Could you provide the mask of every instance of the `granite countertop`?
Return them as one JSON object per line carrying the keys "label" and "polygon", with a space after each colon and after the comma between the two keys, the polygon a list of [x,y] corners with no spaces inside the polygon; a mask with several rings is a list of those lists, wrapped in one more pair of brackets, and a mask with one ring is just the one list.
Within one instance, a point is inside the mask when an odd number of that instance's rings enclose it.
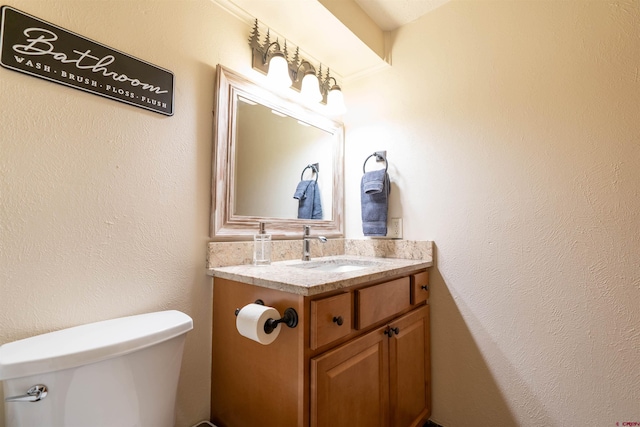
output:
{"label": "granite countertop", "polygon": [[434,262],[430,259],[417,260],[344,255],[314,258],[310,261],[292,260],[275,262],[264,266],[242,265],[212,268],[207,271],[210,276],[222,278],[306,296],[310,296],[339,289],[345,288],[369,282],[401,275],[432,266]]}

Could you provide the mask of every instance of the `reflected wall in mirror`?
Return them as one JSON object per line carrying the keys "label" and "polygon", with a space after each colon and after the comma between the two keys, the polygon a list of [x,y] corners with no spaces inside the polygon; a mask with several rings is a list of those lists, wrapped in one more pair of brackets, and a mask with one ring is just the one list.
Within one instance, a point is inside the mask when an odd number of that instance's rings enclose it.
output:
{"label": "reflected wall in mirror", "polygon": [[[275,238],[300,238],[303,225],[311,225],[314,232],[329,237],[343,237],[343,154],[344,132],[342,123],[311,110],[290,98],[279,95],[244,77],[218,64],[217,69],[212,191],[211,236],[212,240],[249,240],[258,231],[258,222],[267,222],[267,231]],[[299,217],[298,200],[293,197],[301,180],[315,181],[320,197],[315,200],[322,206],[322,216],[316,215],[317,219],[306,219]],[[317,175],[308,165],[319,164]]]}
{"label": "reflected wall in mirror", "polygon": [[[333,182],[333,134],[251,101],[240,98],[237,105],[235,163],[235,199],[234,214],[244,216],[258,216],[291,219],[298,219],[298,200],[292,197],[299,180],[315,180],[321,196],[322,215],[321,219],[330,220]],[[318,164],[317,175],[308,165]]]}

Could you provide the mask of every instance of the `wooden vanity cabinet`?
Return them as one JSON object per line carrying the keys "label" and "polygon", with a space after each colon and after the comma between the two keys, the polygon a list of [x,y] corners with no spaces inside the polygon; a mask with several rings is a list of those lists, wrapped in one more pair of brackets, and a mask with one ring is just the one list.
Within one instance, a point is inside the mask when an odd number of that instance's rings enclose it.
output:
{"label": "wooden vanity cabinet", "polygon": [[388,340],[389,346],[389,365],[390,409],[390,426],[421,426],[428,418],[431,411],[430,404],[431,400],[430,387],[430,342],[429,305],[423,305],[418,309],[392,322],[390,327],[400,330]]}
{"label": "wooden vanity cabinet", "polygon": [[429,306],[423,306],[381,327],[311,360],[311,427],[392,426],[421,426],[430,414],[429,369]]}
{"label": "wooden vanity cabinet", "polygon": [[[302,296],[218,278],[214,281],[211,420],[220,427],[268,426],[279,427],[325,427],[398,427],[421,426],[430,416],[430,386],[428,274],[423,270],[404,276],[311,296]],[[259,299],[283,313],[287,307],[296,308],[300,321],[296,328],[283,328],[273,344],[264,346],[241,336],[235,329],[235,309]]]}

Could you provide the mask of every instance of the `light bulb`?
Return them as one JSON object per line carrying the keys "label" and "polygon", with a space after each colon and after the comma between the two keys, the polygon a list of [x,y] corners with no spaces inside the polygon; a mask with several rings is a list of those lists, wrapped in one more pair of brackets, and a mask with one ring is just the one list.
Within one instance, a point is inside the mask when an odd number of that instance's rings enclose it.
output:
{"label": "light bulb", "polygon": [[276,52],[271,59],[269,63],[269,68],[267,78],[274,87],[278,89],[285,89],[291,86],[292,82],[289,74],[287,61],[282,53]]}
{"label": "light bulb", "polygon": [[301,94],[304,98],[310,102],[320,102],[322,99],[322,95],[319,88],[319,83],[318,79],[315,75],[314,71],[310,70],[306,72],[301,84]]}

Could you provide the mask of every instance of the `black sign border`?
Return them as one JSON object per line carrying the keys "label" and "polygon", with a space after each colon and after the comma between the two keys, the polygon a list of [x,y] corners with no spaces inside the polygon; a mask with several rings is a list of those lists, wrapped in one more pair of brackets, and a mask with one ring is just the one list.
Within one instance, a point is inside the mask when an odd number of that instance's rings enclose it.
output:
{"label": "black sign border", "polygon": [[170,111],[163,111],[146,105],[128,101],[108,94],[77,86],[40,74],[8,65],[2,62],[2,55],[0,55],[0,65],[7,69],[46,80],[84,92],[96,95],[117,101],[167,116],[174,116],[175,92],[175,76],[172,71],[163,68],[118,50],[59,26],[24,12],[8,5],[4,5],[0,7],[0,20],[2,25],[0,27],[0,54],[3,49],[5,22],[5,10],[9,9],[30,18],[100,46],[105,49],[112,51],[136,61],[143,63],[151,67],[167,73],[171,76],[171,102]]}

